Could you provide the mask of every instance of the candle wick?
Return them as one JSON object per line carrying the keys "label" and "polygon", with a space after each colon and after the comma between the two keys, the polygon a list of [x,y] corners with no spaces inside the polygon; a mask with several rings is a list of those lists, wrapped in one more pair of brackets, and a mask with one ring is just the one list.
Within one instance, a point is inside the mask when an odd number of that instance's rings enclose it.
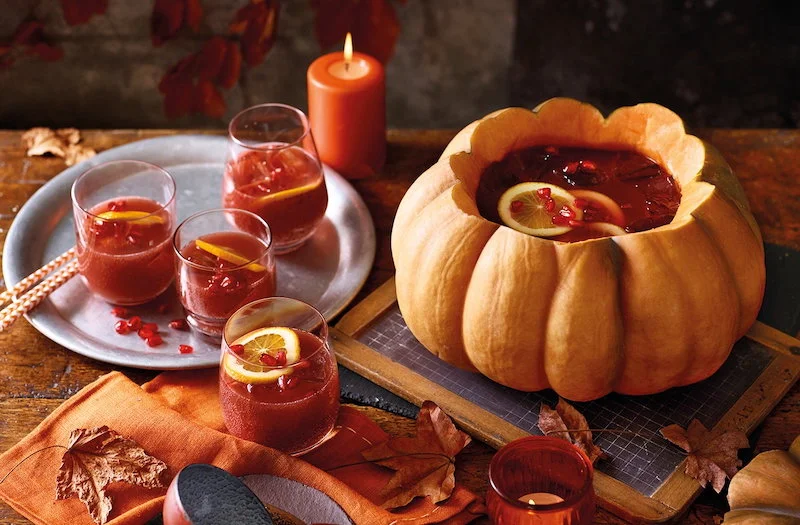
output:
{"label": "candle wick", "polygon": [[350,62],[351,61],[345,61],[344,68],[345,68],[345,72],[349,72]]}

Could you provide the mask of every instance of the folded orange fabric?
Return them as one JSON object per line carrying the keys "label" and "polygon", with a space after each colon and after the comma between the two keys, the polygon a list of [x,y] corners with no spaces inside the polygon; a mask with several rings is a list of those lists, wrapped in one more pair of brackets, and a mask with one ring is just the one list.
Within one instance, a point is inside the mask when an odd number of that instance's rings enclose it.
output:
{"label": "folded orange fabric", "polygon": [[[376,494],[387,474],[377,467],[362,465],[334,471],[339,479],[302,460],[220,432],[221,417],[216,402],[216,370],[164,373],[142,389],[118,372],[107,374],[83,389],[59,407],[32,432],[0,457],[0,476],[21,464],[0,487],[0,497],[35,524],[93,524],[84,505],[77,498],[55,501],[55,482],[63,450],[55,448],[39,452],[20,464],[31,453],[53,445],[66,445],[71,431],[78,428],[92,428],[104,425],[137,442],[150,454],[168,464],[170,478],[186,465],[193,463],[211,463],[238,475],[267,473],[295,480],[329,494],[357,524],[387,524],[396,523],[421,524],[442,522],[465,523],[476,517],[480,504],[472,493],[460,487],[443,505],[434,505],[428,500],[420,500],[396,513],[389,512],[373,504]],[[355,460],[367,441],[379,441],[386,436],[377,426],[356,411],[344,408],[340,423],[345,430],[305,458],[326,469]],[[165,489],[148,489],[126,484],[112,484],[108,490],[114,502],[110,525],[142,524],[161,511]]]}

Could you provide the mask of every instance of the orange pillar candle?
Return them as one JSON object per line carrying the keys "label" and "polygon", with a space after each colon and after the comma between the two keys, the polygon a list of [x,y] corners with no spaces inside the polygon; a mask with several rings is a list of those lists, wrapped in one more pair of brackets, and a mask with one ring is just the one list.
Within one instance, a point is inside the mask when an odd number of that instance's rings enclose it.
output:
{"label": "orange pillar candle", "polygon": [[349,32],[344,53],[330,53],[315,60],[308,69],[307,76],[310,126],[322,161],[348,178],[363,178],[377,173],[384,165],[386,146],[385,86],[384,70],[380,62],[370,56],[353,52]]}

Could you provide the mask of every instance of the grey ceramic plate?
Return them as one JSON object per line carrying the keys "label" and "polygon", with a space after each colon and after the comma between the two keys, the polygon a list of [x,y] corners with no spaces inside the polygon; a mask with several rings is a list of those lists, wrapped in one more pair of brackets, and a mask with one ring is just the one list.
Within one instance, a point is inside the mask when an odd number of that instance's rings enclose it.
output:
{"label": "grey ceramic plate", "polygon": [[242,478],[244,482],[259,498],[263,503],[272,505],[286,511],[306,523],[321,523],[335,525],[352,525],[352,521],[340,506],[332,499],[321,491],[293,480],[265,474],[251,475]]}
{"label": "grey ceramic plate", "polygon": [[[225,137],[183,135],[157,138],[132,143],[106,151],[87,161],[62,172],[33,195],[19,212],[8,233],[3,253],[3,275],[9,288],[74,244],[70,189],[75,179],[90,166],[113,160],[130,159],[147,161],[165,168],[175,179],[178,187],[177,208],[179,221],[198,211],[220,207],[221,180],[227,145]],[[114,319],[110,314],[110,306],[90,293],[80,278],[74,278],[55,292],[28,316],[29,321],[44,335],[73,351],[98,360],[118,365],[155,369],[178,369],[216,366],[220,344],[198,334],[173,331],[166,328],[169,320],[182,316],[183,312],[172,289],[168,290],[161,299],[170,309],[159,315],[152,304],[130,309],[147,321],[157,322],[162,329],[164,344],[156,348],[148,348],[136,335],[120,336],[113,331]],[[315,305],[328,320],[341,311],[353,298],[366,280],[375,256],[375,234],[372,220],[362,199],[349,183],[334,171],[326,167],[325,172],[329,201],[325,218],[314,237],[296,252],[277,258],[278,294],[301,299]],[[195,351],[190,354],[179,354],[178,344],[191,344]]]}

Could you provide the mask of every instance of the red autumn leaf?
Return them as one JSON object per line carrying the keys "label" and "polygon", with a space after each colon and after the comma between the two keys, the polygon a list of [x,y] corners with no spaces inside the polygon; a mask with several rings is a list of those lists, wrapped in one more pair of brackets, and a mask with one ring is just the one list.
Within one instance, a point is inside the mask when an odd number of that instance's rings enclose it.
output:
{"label": "red autumn leaf", "polygon": [[238,81],[240,75],[242,59],[240,48],[235,42],[228,41],[226,55],[219,73],[217,80],[222,87],[226,89],[232,88]]}
{"label": "red autumn leaf", "polygon": [[327,49],[344,40],[347,32],[352,34],[355,49],[372,56],[385,64],[391,58],[400,30],[399,22],[394,8],[390,0],[311,0],[311,5],[315,12],[315,35],[322,49]]}
{"label": "red autumn leaf", "polygon": [[424,401],[417,418],[417,432],[415,437],[395,437],[362,451],[363,456],[368,460],[396,471],[381,492],[384,508],[396,508],[406,505],[418,496],[430,496],[434,504],[450,497],[455,486],[455,456],[471,441],[470,437],[456,428],[450,418],[432,401]]}
{"label": "red autumn leaf", "polygon": [[200,79],[205,80],[212,80],[219,74],[226,56],[227,48],[227,42],[223,37],[215,36],[208,40],[204,45],[197,57],[197,74]]}
{"label": "red autumn leaf", "polygon": [[560,397],[554,410],[544,403],[541,404],[537,425],[544,435],[559,438],[569,442],[586,453],[592,463],[607,455],[593,442],[592,433],[585,418],[578,410]]}
{"label": "red autumn leaf", "polygon": [[187,26],[195,32],[199,31],[203,15],[203,9],[200,0],[186,0],[185,7],[185,25]]}
{"label": "red autumn leaf", "polygon": [[160,46],[166,41],[174,37],[182,26],[184,17],[185,0],[155,0],[154,6],[151,16],[151,38],[154,46]]}
{"label": "red autumn leaf", "polygon": [[699,482],[704,489],[709,481],[717,494],[724,488],[726,478],[733,477],[742,463],[738,458],[738,450],[742,448],[749,448],[749,442],[745,433],[739,431],[729,431],[713,435],[698,419],[692,419],[686,431],[678,425],[670,425],[659,430],[663,437],[688,453],[685,469],[686,474]]}
{"label": "red autumn leaf", "polygon": [[57,46],[53,46],[44,42],[40,42],[28,48],[27,53],[30,55],[35,55],[47,62],[52,62],[60,60],[63,58],[64,54],[63,50]]}
{"label": "red autumn leaf", "polygon": [[223,116],[226,108],[224,100],[222,96],[216,87],[211,81],[205,80],[201,80],[195,85],[194,96],[194,104],[193,109],[210,117],[219,118]]}
{"label": "red autumn leaf", "polygon": [[230,31],[237,35],[241,35],[241,47],[243,56],[246,63],[251,66],[255,66],[261,63],[274,44],[277,34],[278,17],[280,9],[279,0],[251,0],[251,3],[239,9],[229,27]]}
{"label": "red autumn leaf", "polygon": [[44,33],[44,27],[42,22],[33,19],[24,21],[18,26],[13,35],[10,44],[3,44],[7,50],[6,53],[0,54],[0,67],[4,66],[9,67],[15,58],[11,54],[15,46],[20,46],[24,47],[26,55],[37,56],[45,61],[56,61],[63,58],[63,50],[57,46],[50,44],[46,39]]}
{"label": "red autumn leaf", "polygon": [[43,39],[43,23],[37,20],[27,20],[20,23],[13,35],[11,41],[12,45],[33,45]]}
{"label": "red autumn leaf", "polygon": [[108,485],[115,482],[125,482],[148,488],[158,488],[163,487],[161,476],[167,469],[167,464],[149,455],[134,441],[124,437],[105,426],[92,429],[76,429],[71,434],[67,450],[64,454],[57,478],[57,488],[56,497],[60,500],[76,496],[86,505],[93,520],[99,524],[105,524],[112,509],[111,497],[105,492]]}
{"label": "red autumn leaf", "polygon": [[105,13],[108,7],[108,0],[60,0],[65,20],[71,26],[79,25],[85,23],[94,15],[101,15]]}

